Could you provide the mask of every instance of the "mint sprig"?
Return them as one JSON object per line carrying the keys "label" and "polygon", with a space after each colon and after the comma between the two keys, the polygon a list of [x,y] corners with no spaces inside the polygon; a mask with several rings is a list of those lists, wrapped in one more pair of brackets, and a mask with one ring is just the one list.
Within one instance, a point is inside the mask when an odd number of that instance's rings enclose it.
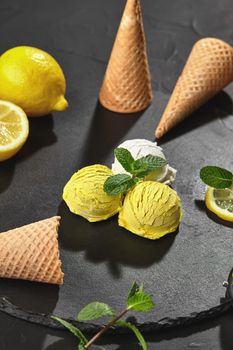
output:
{"label": "mint sprig", "polygon": [[87,339],[81,331],[76,327],[71,324],[71,323],[64,320],[56,316],[51,316],[52,319],[57,322],[64,326],[64,327],[72,333],[75,337],[79,339],[79,344],[80,348],[84,347],[87,343],[88,341]]}
{"label": "mint sprig", "polygon": [[151,172],[155,171],[156,169],[164,167],[167,163],[166,160],[160,157],[156,157],[151,155],[148,155],[146,156],[134,161],[133,166],[133,174],[141,178],[145,177],[146,176]]}
{"label": "mint sprig", "polygon": [[134,333],[140,344],[143,350],[148,350],[146,342],[142,334],[136,326],[130,322],[124,321],[126,320],[120,320],[116,322],[116,324],[122,327],[128,328],[129,329]]}
{"label": "mint sprig", "polygon": [[215,166],[204,166],[200,171],[200,177],[203,182],[209,186],[214,188],[217,189],[223,189],[230,188],[233,184],[233,173],[223,168]]}
{"label": "mint sprig", "polygon": [[122,319],[129,311],[133,311],[140,312],[144,311],[146,312],[151,310],[155,307],[151,296],[145,293],[143,284],[139,285],[136,283],[134,283],[128,295],[125,309],[119,313],[115,313],[112,308],[108,305],[104,303],[96,302],[91,303],[85,306],[79,313],[77,319],[80,321],[88,321],[104,317],[111,317],[110,321],[94,336],[89,340],[85,336],[79,329],[70,323],[56,316],[52,316],[52,319],[63,325],[67,329],[79,340],[78,350],[85,350],[90,348],[109,328],[115,325],[128,328],[134,333],[141,346],[143,350],[147,350],[147,345],[145,340],[142,334],[136,326],[136,325],[132,323]]}
{"label": "mint sprig", "polygon": [[104,186],[104,191],[109,195],[118,195],[125,192],[135,185],[139,179],[135,178],[133,178],[129,175],[125,174],[119,174],[111,176],[105,181]]}
{"label": "mint sprig", "polygon": [[79,313],[77,317],[77,320],[82,321],[86,321],[95,320],[102,317],[107,316],[114,316],[114,313],[111,307],[108,305],[104,303],[96,302],[92,302],[84,307]]}
{"label": "mint sprig", "polygon": [[128,296],[127,302],[128,306],[128,309],[131,309],[138,312],[144,312],[151,311],[154,307],[154,303],[151,297],[151,296],[144,292],[144,287],[142,283],[140,286],[136,283],[134,283]]}
{"label": "mint sprig", "polygon": [[131,154],[127,149],[123,148],[117,148],[114,150],[114,154],[116,158],[118,161],[127,172],[131,173],[132,169],[132,166],[134,162],[134,159]]}
{"label": "mint sprig", "polygon": [[151,155],[148,155],[139,159],[135,160],[131,154],[127,149],[122,148],[118,148],[114,150],[115,157],[122,166],[130,175],[126,174],[120,174],[114,175],[109,177],[104,184],[104,191],[109,195],[118,195],[126,192],[131,188],[139,181],[155,170],[163,167],[167,164],[166,160],[160,157],[155,156]]}

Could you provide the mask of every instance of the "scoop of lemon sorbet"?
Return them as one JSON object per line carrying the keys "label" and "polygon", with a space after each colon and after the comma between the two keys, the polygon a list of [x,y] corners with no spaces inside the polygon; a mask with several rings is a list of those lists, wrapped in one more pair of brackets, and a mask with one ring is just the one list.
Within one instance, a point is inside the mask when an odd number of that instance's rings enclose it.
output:
{"label": "scoop of lemon sorbet", "polygon": [[95,222],[105,220],[119,212],[122,202],[120,195],[110,196],[105,193],[103,189],[104,184],[107,178],[113,174],[109,168],[99,164],[95,165],[84,167],[73,175],[64,188],[63,194],[63,198],[72,213],[82,216],[90,222]]}
{"label": "scoop of lemon sorbet", "polygon": [[158,239],[167,234],[176,231],[181,220],[182,214],[180,199],[175,190],[164,184],[152,181],[145,181],[138,184],[131,190],[127,194],[119,214],[119,225],[136,234],[145,238],[151,239],[153,240]]}

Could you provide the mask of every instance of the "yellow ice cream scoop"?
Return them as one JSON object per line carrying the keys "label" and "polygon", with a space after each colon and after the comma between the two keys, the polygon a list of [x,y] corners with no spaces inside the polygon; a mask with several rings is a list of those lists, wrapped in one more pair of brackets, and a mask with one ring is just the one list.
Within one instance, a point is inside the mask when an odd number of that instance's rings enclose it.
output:
{"label": "yellow ice cream scoop", "polygon": [[105,166],[96,164],[96,165],[88,166],[80,170],[73,175],[64,188],[63,194],[63,198],[70,210],[72,212],[85,218],[90,222],[95,222],[105,220],[119,212],[122,203],[122,199],[121,195],[111,196],[107,195],[103,190],[103,186],[107,178],[113,174],[109,168]]}
{"label": "yellow ice cream scoop", "polygon": [[136,234],[143,237],[154,240],[174,231],[178,228],[182,215],[180,199],[176,192],[168,186],[164,184],[152,181],[145,181],[136,185],[132,190],[127,193],[122,207],[119,214],[119,225]]}

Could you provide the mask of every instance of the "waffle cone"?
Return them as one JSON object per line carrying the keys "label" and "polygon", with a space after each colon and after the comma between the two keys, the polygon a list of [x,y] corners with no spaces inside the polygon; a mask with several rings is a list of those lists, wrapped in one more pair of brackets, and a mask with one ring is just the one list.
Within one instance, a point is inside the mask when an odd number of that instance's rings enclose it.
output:
{"label": "waffle cone", "polygon": [[223,41],[213,38],[206,38],[200,40],[194,45],[183,71],[177,82],[168,104],[163,114],[155,133],[156,137],[160,138],[176,125],[188,116],[220,91],[233,80],[233,48]]}
{"label": "waffle cone", "polygon": [[99,100],[103,106],[112,111],[122,113],[129,113],[141,111],[149,106],[152,101],[152,89],[148,62],[146,49],[146,45],[142,17],[140,4],[140,0],[127,0],[126,6],[123,15],[113,48],[104,79],[100,93]]}
{"label": "waffle cone", "polygon": [[0,277],[7,278],[21,279],[47,283],[56,284],[63,284],[63,277],[64,275],[61,270],[61,263],[59,255],[59,251],[57,238],[58,234],[57,234],[60,218],[56,216],[51,218],[34,223],[18,228],[10,230],[0,234]]}

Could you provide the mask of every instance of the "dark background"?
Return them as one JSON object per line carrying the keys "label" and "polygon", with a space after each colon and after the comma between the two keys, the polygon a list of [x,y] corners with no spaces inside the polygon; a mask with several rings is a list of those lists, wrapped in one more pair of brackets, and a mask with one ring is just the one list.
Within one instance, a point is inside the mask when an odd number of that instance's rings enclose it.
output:
{"label": "dark background", "polygon": [[[24,148],[15,158],[0,165],[0,230],[2,231],[57,214],[61,214],[60,244],[66,283],[60,290],[56,287],[17,281],[0,281],[0,295],[6,295],[13,302],[28,309],[74,317],[80,307],[96,298],[120,308],[129,287],[134,279],[145,282],[146,288],[155,296],[156,308],[153,314],[138,317],[141,321],[149,319],[157,320],[166,316],[184,316],[193,311],[199,311],[218,304],[225,291],[221,286],[232,266],[232,228],[216,222],[206,215],[203,199],[204,188],[198,177],[199,168],[206,162],[232,168],[232,135],[233,127],[232,104],[233,89],[231,85],[225,90],[162,140],[161,144],[171,165],[179,169],[175,186],[182,199],[184,216],[179,233],[155,242],[146,241],[131,235],[124,230],[117,227],[115,218],[105,223],[91,225],[78,217],[71,215],[61,200],[62,188],[73,172],[82,166],[99,162],[110,165],[112,160],[112,150],[122,141],[129,138],[147,138],[153,141],[155,128],[193,43],[201,37],[214,36],[233,44],[233,1],[142,0],[142,6],[154,94],[154,102],[145,113],[132,116],[121,116],[105,110],[96,102],[108,59],[125,3],[121,0],[50,1],[14,0],[10,1],[0,0],[0,47],[1,53],[11,47],[24,44],[41,48],[51,53],[61,64],[67,80],[67,96],[70,106],[68,110],[45,118],[30,120],[30,137]],[[228,315],[194,327],[148,336],[149,349],[232,349],[232,335],[233,315]],[[55,331],[23,322],[0,314],[0,350],[25,349],[46,350],[75,348],[75,341],[68,333]],[[107,349],[139,349],[133,337],[118,337],[103,338],[103,346]]]}

